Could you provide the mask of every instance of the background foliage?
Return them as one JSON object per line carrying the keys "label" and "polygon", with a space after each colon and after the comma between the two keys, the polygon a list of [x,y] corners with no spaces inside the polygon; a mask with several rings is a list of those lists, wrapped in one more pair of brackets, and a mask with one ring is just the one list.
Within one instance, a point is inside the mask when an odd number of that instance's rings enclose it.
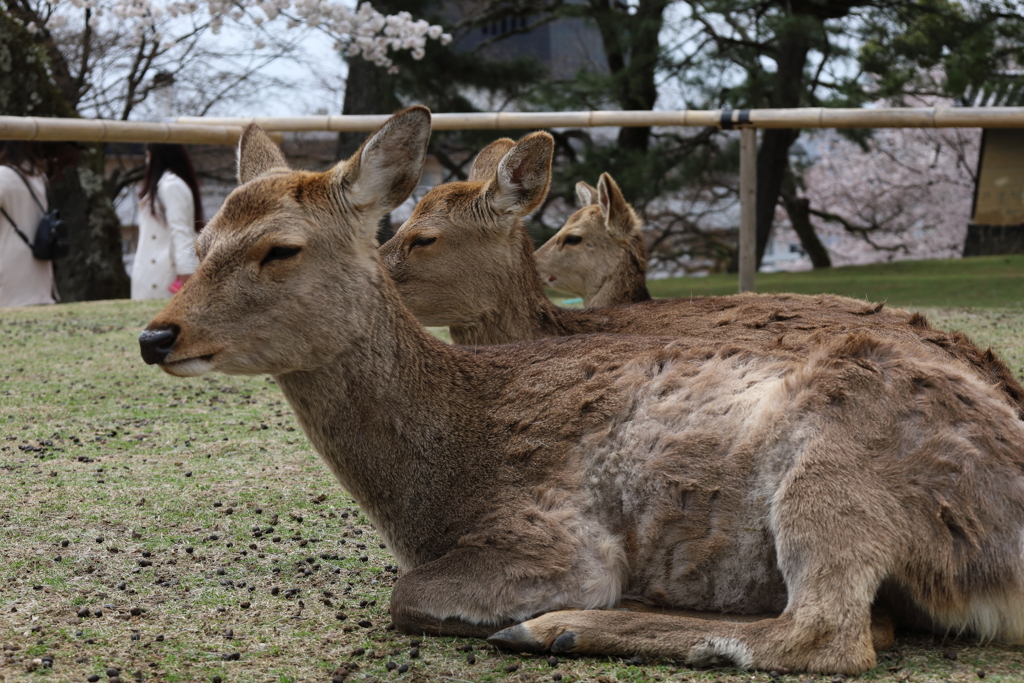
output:
{"label": "background foliage", "polygon": [[[7,40],[0,56],[0,78],[12,79],[4,64],[27,64],[0,100],[0,112],[36,111],[54,115],[77,111],[120,118],[155,115],[172,104],[178,114],[194,114],[252,106],[266,86],[286,83],[262,68],[281,61],[296,64],[291,74],[315,74],[325,82],[340,82],[340,70],[321,59],[302,61],[296,46],[316,33],[338,37],[338,52],[348,60],[343,114],[387,113],[412,102],[426,104],[436,111],[790,107],[936,104],[1018,104],[1024,102],[1024,14],[1020,0],[633,0],[454,0],[445,4],[420,0],[375,0],[373,16],[406,17],[395,26],[418,27],[422,40],[415,45],[396,27],[391,52],[370,40],[364,48],[342,18],[325,13],[332,3],[194,3],[195,10],[155,20],[133,17],[125,29],[98,20],[100,4],[69,0],[0,0]],[[572,209],[574,182],[612,172],[629,199],[647,215],[655,260],[667,271],[734,268],[737,149],[735,134],[714,129],[686,131],[626,127],[609,136],[607,131],[555,130],[557,161],[553,192],[532,225],[538,240],[546,239]],[[884,234],[886,247],[899,256],[926,231],[942,223],[936,207],[914,225],[894,219],[876,227],[847,207],[872,201],[871,192],[834,203],[796,154],[819,145],[800,130],[762,130],[758,158],[758,260],[762,258],[773,224],[791,225],[816,267],[827,267],[833,259],[821,238],[839,231],[867,243]],[[87,211],[76,222],[83,258],[65,266],[62,285],[69,300],[125,294],[109,204],[91,193]],[[604,64],[559,81],[544,63],[524,57],[503,58],[502,40],[567,17],[588,22],[600,37]],[[450,178],[463,178],[476,151],[499,135],[519,136],[521,131],[465,131],[435,134],[430,147]],[[514,28],[467,51],[459,39],[489,23],[514,18]],[[101,169],[96,152],[83,155],[70,197],[90,192],[88,178]],[[105,177],[105,193],[112,198],[139,178],[139,168]],[[871,155],[887,143],[869,131],[848,131],[843,134]],[[233,25],[237,42],[200,40],[216,31],[220,21]],[[336,151],[341,159],[356,149],[363,135],[340,135]],[[895,166],[916,166],[921,145],[898,150]],[[431,23],[451,31],[456,41],[425,39]],[[958,162],[935,172],[968,174],[967,166]],[[145,7],[193,7],[155,0]],[[293,31],[268,29],[270,16]],[[75,23],[53,21],[66,8]],[[852,163],[835,174],[857,172]]]}

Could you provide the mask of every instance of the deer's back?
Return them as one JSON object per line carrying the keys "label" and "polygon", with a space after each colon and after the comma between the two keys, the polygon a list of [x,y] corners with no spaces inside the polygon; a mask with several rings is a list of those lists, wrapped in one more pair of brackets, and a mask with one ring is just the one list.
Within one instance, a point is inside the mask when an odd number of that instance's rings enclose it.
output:
{"label": "deer's back", "polygon": [[883,305],[833,295],[763,294],[738,294],[740,295],[663,299],[598,309],[564,310],[566,325],[576,333],[601,332],[674,335],[712,341],[735,339],[739,341],[756,341],[792,332],[804,333],[832,328],[845,332],[867,326],[906,325],[913,315],[900,309],[887,308]]}
{"label": "deer's back", "polygon": [[1024,389],[1006,366],[990,350],[982,351],[964,334],[933,329],[922,315],[899,309],[833,295],[783,295],[744,294],[740,295],[650,301],[632,305],[607,308],[562,311],[559,334],[580,334],[596,332],[648,335],[672,335],[709,343],[780,344],[792,348],[801,348],[854,332],[868,332],[880,338],[908,344],[919,344],[937,359],[957,361],[1002,389],[1007,400],[1024,416]]}

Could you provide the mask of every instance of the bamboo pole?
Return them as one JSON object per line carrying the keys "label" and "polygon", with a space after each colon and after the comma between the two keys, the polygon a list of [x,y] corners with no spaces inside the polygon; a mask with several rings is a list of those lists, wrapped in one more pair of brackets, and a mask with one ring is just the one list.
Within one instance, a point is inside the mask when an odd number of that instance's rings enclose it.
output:
{"label": "bamboo pole", "polygon": [[[1024,107],[956,108],[923,108],[832,109],[826,108],[683,111],[594,111],[543,113],[535,112],[439,113],[432,115],[432,129],[437,130],[529,129],[575,127],[704,127],[746,123],[756,128],[924,128],[949,127],[1024,128]],[[179,123],[243,126],[253,122],[269,131],[369,132],[382,125],[389,117],[381,116],[332,116],[212,118],[180,117]]]}
{"label": "bamboo pole", "polygon": [[[437,113],[432,115],[432,130],[534,129],[541,128],[645,126],[690,126],[701,127],[718,125],[722,113],[717,111],[666,111],[662,112],[642,111],[586,111],[582,112],[503,112]],[[180,117],[177,122],[195,124],[202,123],[243,126],[254,123],[267,130],[301,132],[368,132],[376,129],[390,117],[385,115],[357,116],[250,117],[211,118],[207,117]]]}
{"label": "bamboo pole", "polygon": [[106,142],[218,144],[233,145],[237,143],[244,126],[225,124],[206,124],[118,121],[94,119],[60,119],[56,118],[0,116],[0,139],[13,140]]}
{"label": "bamboo pole", "polygon": [[[992,107],[985,108],[829,109],[825,108],[740,110],[627,111],[539,112],[501,112],[433,114],[432,125],[435,130],[531,129],[569,127],[628,127],[632,126],[695,127],[750,125],[756,128],[858,128],[905,127],[922,128],[947,127],[1024,128],[1024,107]],[[322,116],[213,118],[181,117],[174,123],[0,116],[0,139],[21,140],[115,142],[156,142],[194,144],[236,144],[244,125],[255,122],[269,132],[349,132],[372,131],[384,123],[388,115],[373,116]]]}
{"label": "bamboo pole", "polygon": [[739,260],[739,292],[755,291],[756,257],[756,197],[757,128],[745,127],[741,129],[740,148],[740,193]]}

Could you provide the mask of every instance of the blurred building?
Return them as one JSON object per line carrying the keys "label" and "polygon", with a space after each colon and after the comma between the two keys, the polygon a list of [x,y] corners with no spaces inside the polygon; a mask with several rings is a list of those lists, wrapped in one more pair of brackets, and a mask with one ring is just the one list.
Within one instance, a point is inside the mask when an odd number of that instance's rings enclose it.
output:
{"label": "blurred building", "polygon": [[969,225],[964,247],[964,256],[1018,253],[1024,253],[1024,129],[987,129],[983,132],[971,221]]}
{"label": "blurred building", "polygon": [[[570,80],[582,71],[607,74],[609,70],[600,33],[595,22],[589,19],[564,17],[552,19],[537,15],[522,17],[507,17],[456,35],[455,50],[462,52],[477,50],[484,58],[494,61],[502,61],[520,58],[533,58],[546,67],[553,80]],[[446,4],[444,13],[452,23],[479,14],[485,4],[475,0],[456,0]],[[586,4],[586,0],[569,0],[567,4]]]}

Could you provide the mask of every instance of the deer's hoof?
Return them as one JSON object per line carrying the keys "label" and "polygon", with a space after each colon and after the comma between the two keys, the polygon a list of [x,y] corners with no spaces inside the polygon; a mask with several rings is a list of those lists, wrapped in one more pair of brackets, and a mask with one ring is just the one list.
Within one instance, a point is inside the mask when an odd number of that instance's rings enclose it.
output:
{"label": "deer's hoof", "polygon": [[550,650],[553,653],[561,653],[572,652],[576,643],[576,634],[571,631],[565,631],[555,639],[551,645]]}
{"label": "deer's hoof", "polygon": [[507,650],[533,652],[540,652],[545,650],[544,644],[535,638],[524,625],[519,624],[499,631],[487,638],[487,642],[491,644]]}

